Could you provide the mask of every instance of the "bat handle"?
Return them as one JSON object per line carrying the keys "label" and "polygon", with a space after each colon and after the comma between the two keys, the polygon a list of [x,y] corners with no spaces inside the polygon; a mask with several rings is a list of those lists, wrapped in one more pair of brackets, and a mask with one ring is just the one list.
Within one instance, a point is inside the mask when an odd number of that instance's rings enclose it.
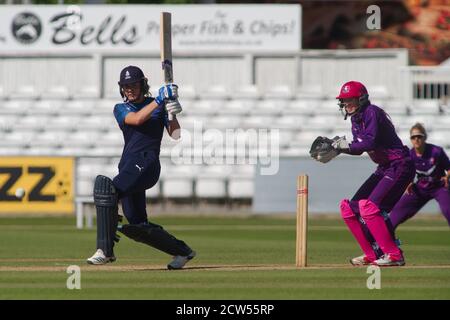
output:
{"label": "bat handle", "polygon": [[169,121],[172,121],[173,119],[173,115],[169,113],[168,116]]}

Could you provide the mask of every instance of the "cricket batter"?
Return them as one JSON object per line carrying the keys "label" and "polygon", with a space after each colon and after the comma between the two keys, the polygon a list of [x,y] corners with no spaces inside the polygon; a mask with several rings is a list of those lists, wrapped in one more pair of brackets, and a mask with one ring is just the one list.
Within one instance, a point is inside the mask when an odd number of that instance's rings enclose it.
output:
{"label": "cricket batter", "polygon": [[429,200],[435,199],[439,204],[442,213],[450,226],[450,191],[449,187],[450,171],[450,161],[443,148],[426,142],[427,136],[427,132],[422,124],[416,123],[410,130],[410,136],[413,147],[409,152],[415,164],[417,178],[416,182],[409,185],[405,193],[390,214],[390,219],[394,228],[398,228],[398,225],[413,217]]}
{"label": "cricket batter", "polygon": [[[413,181],[415,170],[408,148],[402,144],[388,115],[380,108],[370,103],[367,90],[361,82],[349,81],[342,86],[340,93],[337,97],[342,113],[345,109],[345,119],[349,116],[351,117],[353,140],[350,144],[344,137],[336,137],[332,140],[320,137],[316,139],[311,149],[311,155],[320,162],[326,163],[341,153],[353,155],[360,155],[364,152],[368,153],[370,157],[378,166],[376,170],[362,185],[351,200],[345,199],[341,201],[340,208],[342,217],[363,251],[363,255],[349,260],[354,265],[365,265],[372,264],[380,266],[400,266],[405,264],[403,254],[396,244],[394,232],[387,215],[401,197],[409,184]],[[315,153],[314,149],[321,151]]]}
{"label": "cricket batter", "polygon": [[[178,100],[178,87],[174,84],[165,85],[159,89],[158,95],[154,98],[150,96],[148,81],[141,69],[135,66],[128,66],[120,72],[119,90],[124,102],[114,106],[114,115],[123,134],[125,143],[121,159],[118,166],[119,174],[112,179],[100,175],[96,177],[94,188],[94,201],[97,213],[97,250],[94,255],[87,260],[88,264],[102,265],[116,260],[113,250],[114,242],[119,240],[115,233],[118,230],[133,240],[144,243],[175,257],[168,265],[168,269],[180,269],[197,254],[184,242],[175,238],[161,227],[147,220],[145,190],[151,188],[157,183],[160,173],[160,163],[159,158],[161,141],[165,127],[171,137],[178,138],[180,126],[175,116],[183,110]],[[118,205],[119,199],[129,224],[119,226]],[[173,120],[168,121],[168,114],[173,115]]]}

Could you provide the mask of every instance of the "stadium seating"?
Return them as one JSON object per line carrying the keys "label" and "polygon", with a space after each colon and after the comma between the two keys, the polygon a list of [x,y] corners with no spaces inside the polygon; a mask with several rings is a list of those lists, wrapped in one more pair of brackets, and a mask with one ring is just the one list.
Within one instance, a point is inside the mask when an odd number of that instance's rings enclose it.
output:
{"label": "stadium seating", "polygon": [[40,93],[38,89],[35,86],[27,84],[25,84],[18,87],[13,91],[11,92],[11,96],[15,99],[22,99],[20,98],[29,99],[36,99],[40,97]]}
{"label": "stadium seating", "polygon": [[42,94],[42,98],[47,99],[69,99],[70,97],[69,89],[65,86],[61,85],[54,85],[56,86],[52,86],[48,87],[48,89],[43,91]]}
{"label": "stadium seating", "polygon": [[[254,85],[237,87],[232,96],[221,86],[213,86],[201,98],[193,86],[187,85],[180,89],[184,112],[179,118],[183,131],[182,138],[179,142],[165,136],[162,142],[161,157],[162,167],[160,183],[145,193],[148,198],[184,199],[188,198],[211,199],[250,199],[253,194],[253,177],[255,173],[255,165],[246,163],[230,166],[207,162],[208,156],[235,159],[239,157],[246,159],[252,150],[244,140],[238,140],[247,148],[241,149],[226,144],[225,140],[214,140],[226,138],[227,129],[240,129],[241,134],[235,139],[248,139],[246,130],[257,129],[278,129],[280,156],[307,156],[311,142],[319,135],[333,136],[344,135],[351,139],[350,120],[344,121],[332,93],[326,96],[318,86],[304,86],[293,92],[288,86],[274,86],[262,93]],[[115,93],[114,98],[98,98],[98,88],[86,86],[73,93],[63,86],[54,86],[43,92],[34,87],[27,85],[10,94],[0,87],[0,154],[7,156],[33,156],[44,155],[77,157],[77,168],[76,195],[91,197],[94,178],[98,173],[113,177],[118,172],[117,165],[123,146],[123,137],[113,116],[114,105],[120,101]],[[398,133],[405,144],[409,145],[409,129],[416,122],[423,122],[429,131],[429,142],[450,148],[450,115],[441,110],[436,100],[418,100],[409,105],[399,100],[391,99],[385,91],[371,88],[374,93],[372,102],[385,109],[390,115]],[[169,158],[175,154],[187,162],[183,164],[176,163]],[[208,153],[193,147],[199,143],[208,148]],[[194,165],[188,163],[194,159],[200,159],[202,164]],[[263,149],[271,146],[260,144]],[[252,130],[252,134],[263,132]]]}

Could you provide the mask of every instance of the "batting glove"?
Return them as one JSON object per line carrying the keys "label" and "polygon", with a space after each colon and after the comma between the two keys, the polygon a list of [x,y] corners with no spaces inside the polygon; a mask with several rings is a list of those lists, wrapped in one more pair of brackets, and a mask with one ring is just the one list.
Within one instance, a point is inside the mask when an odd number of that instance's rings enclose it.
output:
{"label": "batting glove", "polygon": [[159,105],[163,104],[165,100],[174,100],[178,98],[178,86],[175,84],[169,84],[162,86],[158,91],[158,95],[155,99],[158,105]]}
{"label": "batting glove", "polygon": [[172,115],[174,115],[178,114],[182,112],[182,108],[180,103],[179,103],[178,99],[174,100],[171,100],[167,102],[166,102],[165,106],[168,113]]}

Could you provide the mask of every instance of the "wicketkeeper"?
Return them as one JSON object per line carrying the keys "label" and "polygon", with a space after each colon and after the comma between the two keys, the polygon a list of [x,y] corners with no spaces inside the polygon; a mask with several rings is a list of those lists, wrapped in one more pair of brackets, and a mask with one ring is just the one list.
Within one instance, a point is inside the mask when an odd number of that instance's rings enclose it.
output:
{"label": "wicketkeeper", "polygon": [[[97,250],[94,255],[87,260],[88,264],[100,265],[117,260],[113,251],[114,242],[118,241],[117,230],[134,240],[146,244],[162,251],[174,257],[173,261],[168,264],[168,269],[180,269],[197,254],[184,242],[177,239],[158,225],[147,220],[145,190],[154,186],[159,179],[161,168],[159,158],[161,141],[165,127],[171,137],[178,138],[180,126],[175,115],[183,111],[178,100],[178,87],[174,84],[165,85],[159,89],[158,95],[154,98],[150,96],[148,81],[141,69],[135,66],[128,66],[120,72],[119,90],[124,102],[114,105],[114,115],[123,134],[125,143],[121,159],[118,166],[119,174],[112,179],[100,175],[96,177],[94,188],[94,198],[97,214]],[[118,227],[118,204],[120,200],[123,212],[129,223]],[[173,115],[173,119],[169,121],[168,114]]]}
{"label": "wicketkeeper", "polygon": [[405,264],[403,253],[396,244],[394,232],[387,214],[394,206],[401,197],[407,187],[413,181],[415,170],[408,149],[399,138],[389,117],[384,110],[370,103],[367,90],[363,84],[355,81],[350,81],[343,85],[339,94],[336,98],[345,120],[349,115],[351,117],[353,140],[349,143],[345,137],[336,137],[332,139],[318,137],[311,147],[311,156],[322,163],[326,163],[341,153],[353,155],[360,155],[364,152],[368,153],[370,157],[378,166],[376,170],[362,185],[351,200],[347,199],[342,200],[340,204],[341,215],[353,235],[359,244],[364,254],[349,261],[354,265],[361,265],[374,264],[380,266],[400,266]]}

